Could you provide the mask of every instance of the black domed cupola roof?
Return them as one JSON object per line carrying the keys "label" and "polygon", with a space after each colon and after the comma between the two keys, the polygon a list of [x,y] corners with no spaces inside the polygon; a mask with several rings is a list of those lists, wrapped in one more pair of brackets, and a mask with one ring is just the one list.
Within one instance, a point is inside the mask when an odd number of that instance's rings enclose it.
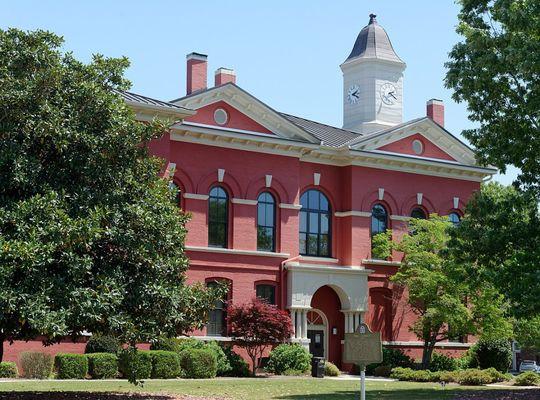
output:
{"label": "black domed cupola roof", "polygon": [[388,36],[385,30],[377,22],[375,14],[370,14],[369,24],[360,31],[352,50],[346,61],[359,58],[372,58],[396,62],[403,63],[402,61],[395,52]]}

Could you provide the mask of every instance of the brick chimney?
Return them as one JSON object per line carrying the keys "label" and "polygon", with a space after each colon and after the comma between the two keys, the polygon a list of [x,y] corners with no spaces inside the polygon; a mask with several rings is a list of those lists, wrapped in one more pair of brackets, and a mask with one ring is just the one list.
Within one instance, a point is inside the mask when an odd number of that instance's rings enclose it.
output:
{"label": "brick chimney", "polygon": [[193,52],[186,56],[187,62],[187,77],[186,94],[188,95],[195,92],[207,89],[207,55]]}
{"label": "brick chimney", "polygon": [[215,71],[215,86],[219,86],[230,82],[235,83],[236,83],[236,74],[234,70],[226,68],[221,67]]}
{"label": "brick chimney", "polygon": [[444,127],[444,104],[442,100],[434,99],[429,99],[426,105],[427,118],[428,117],[442,127]]}

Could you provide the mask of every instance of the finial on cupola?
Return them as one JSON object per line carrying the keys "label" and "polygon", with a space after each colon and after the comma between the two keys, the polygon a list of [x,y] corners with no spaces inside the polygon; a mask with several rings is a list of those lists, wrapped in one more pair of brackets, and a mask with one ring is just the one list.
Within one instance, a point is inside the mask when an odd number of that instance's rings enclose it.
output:
{"label": "finial on cupola", "polygon": [[376,16],[377,15],[372,13],[368,16],[370,17],[369,24],[377,24]]}

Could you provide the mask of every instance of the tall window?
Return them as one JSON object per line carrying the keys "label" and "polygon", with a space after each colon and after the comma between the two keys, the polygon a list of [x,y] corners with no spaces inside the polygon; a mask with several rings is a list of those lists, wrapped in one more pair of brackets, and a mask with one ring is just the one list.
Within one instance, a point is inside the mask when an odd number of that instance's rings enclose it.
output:
{"label": "tall window", "polygon": [[266,284],[258,284],[256,287],[256,295],[257,297],[265,300],[270,304],[275,304],[275,287],[274,285]]}
{"label": "tall window", "polygon": [[461,217],[458,213],[454,212],[452,212],[448,215],[449,221],[454,225],[452,226],[457,226],[459,225],[461,221]]}
{"label": "tall window", "polygon": [[209,200],[208,233],[208,242],[209,246],[227,248],[228,239],[228,196],[226,192],[222,187],[217,186],[210,189]]}
{"label": "tall window", "polygon": [[310,256],[329,257],[331,253],[331,233],[330,220],[331,212],[329,202],[327,198],[324,194],[317,190],[312,189],[305,192],[301,197],[301,202],[302,208],[300,212],[300,254]]}
{"label": "tall window", "polygon": [[387,230],[388,226],[388,214],[386,209],[383,205],[379,204],[375,204],[372,209],[371,224],[371,235],[372,237],[379,233],[383,233]]}
{"label": "tall window", "polygon": [[257,223],[257,249],[263,251],[275,251],[275,199],[269,192],[263,192],[258,197],[258,201],[257,208],[258,206]]}
{"label": "tall window", "polygon": [[[214,308],[210,310],[209,315],[209,320],[207,326],[207,336],[226,336],[226,299],[217,299],[214,304]],[[207,283],[207,287],[212,288],[216,287],[219,283],[212,281]]]}
{"label": "tall window", "polygon": [[414,208],[411,213],[411,218],[420,219],[427,219],[427,216],[425,212],[422,208],[416,207],[418,208]]}

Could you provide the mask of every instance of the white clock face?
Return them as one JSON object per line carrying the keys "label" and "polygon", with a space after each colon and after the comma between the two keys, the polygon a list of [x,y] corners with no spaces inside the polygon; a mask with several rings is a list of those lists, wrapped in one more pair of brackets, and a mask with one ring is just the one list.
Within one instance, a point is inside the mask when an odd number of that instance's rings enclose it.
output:
{"label": "white clock face", "polygon": [[397,103],[398,97],[397,91],[394,85],[390,83],[386,83],[381,86],[380,91],[381,98],[383,102],[384,103],[388,105],[393,105]]}
{"label": "white clock face", "polygon": [[351,104],[355,104],[359,101],[360,97],[360,89],[358,85],[355,84],[351,86],[350,87],[347,92],[347,101]]}

